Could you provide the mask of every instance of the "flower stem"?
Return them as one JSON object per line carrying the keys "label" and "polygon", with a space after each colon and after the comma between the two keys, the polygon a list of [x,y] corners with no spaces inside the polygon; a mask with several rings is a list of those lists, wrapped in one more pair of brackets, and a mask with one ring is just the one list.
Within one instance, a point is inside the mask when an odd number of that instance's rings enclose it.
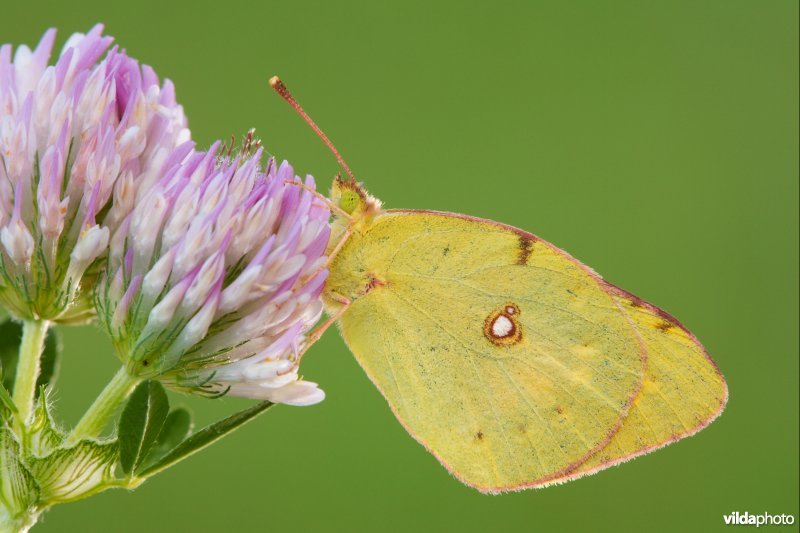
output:
{"label": "flower stem", "polygon": [[89,408],[67,438],[64,444],[68,446],[86,438],[96,438],[114,416],[118,409],[142,378],[130,376],[123,366],[115,375],[95,401]]}
{"label": "flower stem", "polygon": [[27,424],[33,409],[36,392],[36,385],[40,370],[40,361],[48,328],[50,322],[43,320],[26,320],[23,324],[23,333],[20,347],[13,393],[13,401],[18,411],[16,421],[16,428],[20,429]]}

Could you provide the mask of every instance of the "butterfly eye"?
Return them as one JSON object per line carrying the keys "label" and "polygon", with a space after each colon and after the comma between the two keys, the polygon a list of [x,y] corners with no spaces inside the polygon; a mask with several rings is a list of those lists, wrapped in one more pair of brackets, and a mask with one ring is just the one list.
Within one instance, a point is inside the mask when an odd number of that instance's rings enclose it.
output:
{"label": "butterfly eye", "polygon": [[512,303],[506,303],[500,310],[490,313],[484,323],[484,335],[489,341],[498,346],[507,346],[516,344],[522,340],[522,332],[516,317],[520,314],[519,307]]}
{"label": "butterfly eye", "polygon": [[339,207],[349,214],[352,214],[359,206],[361,202],[360,196],[355,191],[346,189],[342,191],[341,197],[339,201]]}

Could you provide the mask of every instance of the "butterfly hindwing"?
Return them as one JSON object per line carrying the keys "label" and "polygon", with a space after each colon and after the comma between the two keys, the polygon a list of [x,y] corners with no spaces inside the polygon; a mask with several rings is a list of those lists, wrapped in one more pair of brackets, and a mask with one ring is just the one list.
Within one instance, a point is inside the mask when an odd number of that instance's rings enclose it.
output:
{"label": "butterfly hindwing", "polygon": [[639,335],[619,303],[595,274],[561,251],[527,233],[487,221],[439,213],[390,210],[375,217],[362,231],[352,235],[332,264],[327,290],[353,302],[340,319],[341,333],[365,371],[382,392],[401,423],[459,479],[483,491],[492,492],[540,485],[563,478],[608,444],[618,430],[642,384],[646,354]]}
{"label": "butterfly hindwing", "polygon": [[607,284],[608,290],[631,318],[647,348],[647,366],[643,386],[622,426],[606,447],[599,451],[572,473],[569,478],[579,477],[647,453],[677,440],[694,434],[704,428],[721,413],[727,400],[727,385],[718,368],[699,341],[676,319],[663,311],[616,287]]}

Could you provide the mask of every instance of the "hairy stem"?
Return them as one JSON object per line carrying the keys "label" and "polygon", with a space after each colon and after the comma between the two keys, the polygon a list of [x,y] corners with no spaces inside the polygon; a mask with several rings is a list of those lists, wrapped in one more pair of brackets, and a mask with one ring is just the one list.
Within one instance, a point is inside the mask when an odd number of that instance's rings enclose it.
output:
{"label": "hairy stem", "polygon": [[13,393],[13,400],[18,410],[15,427],[19,430],[29,422],[30,415],[33,411],[37,380],[40,370],[40,361],[48,328],[50,322],[42,320],[26,320],[23,324],[23,335],[20,347]]}
{"label": "hairy stem", "polygon": [[68,446],[86,438],[97,438],[102,431],[114,416],[122,403],[124,402],[135,387],[141,380],[141,378],[130,376],[123,366],[116,374],[86,412],[67,438],[65,444]]}
{"label": "hairy stem", "polygon": [[[5,514],[3,509],[0,509],[0,531],[7,531],[19,533],[27,533],[35,524],[38,519],[38,512],[23,513],[12,517]],[[0,506],[2,506],[2,502],[0,502]]]}

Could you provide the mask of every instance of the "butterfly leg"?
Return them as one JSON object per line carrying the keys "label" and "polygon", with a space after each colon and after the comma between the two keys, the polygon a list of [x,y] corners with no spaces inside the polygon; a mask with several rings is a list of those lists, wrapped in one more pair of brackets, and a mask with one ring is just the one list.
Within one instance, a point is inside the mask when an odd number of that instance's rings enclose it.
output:
{"label": "butterfly leg", "polygon": [[352,234],[353,230],[352,224],[346,228],[341,237],[331,252],[328,256],[321,269],[327,268],[338,253]]}
{"label": "butterfly leg", "polygon": [[328,208],[330,210],[334,212],[338,215],[348,220],[352,223],[353,221],[353,217],[334,203],[328,198],[314,189],[301,182],[289,180],[285,180],[284,183],[290,185],[299,187],[312,194],[324,203]]}
{"label": "butterfly leg", "polygon": [[326,258],[325,262],[310,275],[305,278],[307,280],[312,280],[323,270],[328,268],[330,264],[352,234],[353,226],[351,223],[344,231],[342,236],[334,247],[330,254]]}
{"label": "butterfly leg", "polygon": [[339,319],[342,315],[349,307],[352,302],[347,298],[331,292],[329,296],[335,301],[341,304],[341,307],[327,318],[323,323],[317,326],[307,335],[303,344],[303,348],[297,356],[295,365],[299,364],[300,360],[305,353],[315,342],[319,340],[326,330]]}

